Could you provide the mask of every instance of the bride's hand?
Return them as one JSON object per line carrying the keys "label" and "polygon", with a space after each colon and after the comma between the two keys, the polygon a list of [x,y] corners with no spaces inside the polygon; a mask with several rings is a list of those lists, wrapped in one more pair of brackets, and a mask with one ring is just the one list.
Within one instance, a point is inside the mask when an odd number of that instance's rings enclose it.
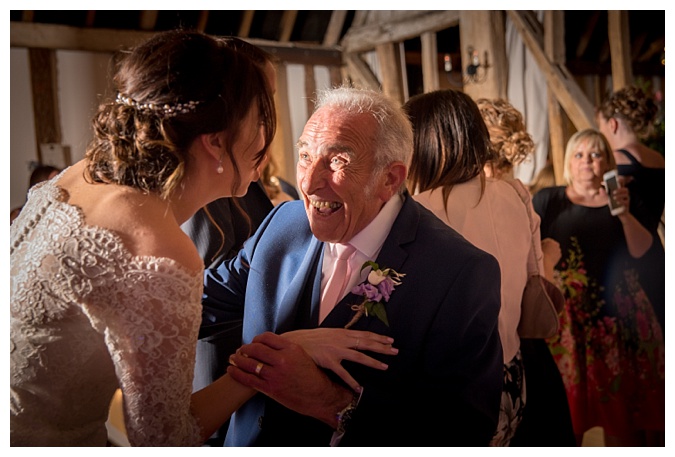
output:
{"label": "bride's hand", "polygon": [[388,365],[368,356],[360,351],[368,351],[388,355],[394,355],[398,353],[398,349],[392,347],[393,338],[371,332],[336,328],[317,328],[313,329],[298,330],[285,333],[281,336],[299,345],[307,352],[316,364],[335,373],[354,390],[360,386],[344,368],[341,364],[341,360],[347,360],[380,370],[388,369]]}

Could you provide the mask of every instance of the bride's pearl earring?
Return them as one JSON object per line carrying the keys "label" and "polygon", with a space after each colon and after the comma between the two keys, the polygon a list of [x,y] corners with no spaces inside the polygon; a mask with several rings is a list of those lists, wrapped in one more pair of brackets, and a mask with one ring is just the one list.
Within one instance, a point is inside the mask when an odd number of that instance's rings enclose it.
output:
{"label": "bride's pearl earring", "polygon": [[218,174],[222,174],[224,170],[222,164],[222,162],[220,162],[218,168],[217,166],[217,170],[216,170]]}

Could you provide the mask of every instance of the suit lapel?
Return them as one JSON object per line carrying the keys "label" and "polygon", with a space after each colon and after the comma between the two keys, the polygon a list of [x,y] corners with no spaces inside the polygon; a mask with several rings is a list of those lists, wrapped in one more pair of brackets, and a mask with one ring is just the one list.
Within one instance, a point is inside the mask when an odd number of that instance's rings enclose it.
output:
{"label": "suit lapel", "polygon": [[[408,256],[408,250],[406,246],[414,240],[416,235],[420,217],[419,209],[410,195],[406,192],[403,206],[390,231],[376,260],[380,268],[391,268],[400,273],[407,273],[402,269]],[[331,327],[343,327],[351,320],[355,313],[350,307],[362,303],[363,297],[350,293],[338,304],[324,321],[322,326]],[[396,291],[394,291],[389,301],[384,305],[390,322],[399,313],[400,307],[405,305],[396,299]],[[358,324],[351,328],[373,330],[369,328],[375,321],[386,328],[387,327],[376,318],[362,316]]]}
{"label": "suit lapel", "polygon": [[[277,334],[294,329],[299,311],[304,309],[306,314],[310,314],[310,320],[315,326],[318,318],[318,300],[320,289],[320,282],[318,287],[316,286],[317,266],[323,257],[323,243],[312,236],[309,246],[305,254],[287,286],[283,284],[279,286],[288,288],[274,311],[272,327]],[[321,269],[318,267],[318,276],[320,281]],[[310,286],[309,291],[306,289]]]}

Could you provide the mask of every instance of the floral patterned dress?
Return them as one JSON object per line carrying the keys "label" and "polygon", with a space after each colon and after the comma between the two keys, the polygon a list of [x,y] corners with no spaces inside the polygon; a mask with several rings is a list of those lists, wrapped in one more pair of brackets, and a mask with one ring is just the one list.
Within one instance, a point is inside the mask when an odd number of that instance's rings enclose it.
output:
{"label": "floral patterned dress", "polygon": [[665,430],[665,372],[663,332],[649,298],[643,289],[636,271],[640,261],[629,256],[620,220],[611,215],[607,207],[593,208],[574,204],[567,198],[564,186],[541,190],[533,198],[533,206],[541,218],[541,236],[556,239],[561,245],[562,257],[555,270],[567,301],[561,317],[561,332],[547,341],[564,380],[575,432],[578,436],[594,426],[602,426],[607,435],[620,436],[640,430]]}

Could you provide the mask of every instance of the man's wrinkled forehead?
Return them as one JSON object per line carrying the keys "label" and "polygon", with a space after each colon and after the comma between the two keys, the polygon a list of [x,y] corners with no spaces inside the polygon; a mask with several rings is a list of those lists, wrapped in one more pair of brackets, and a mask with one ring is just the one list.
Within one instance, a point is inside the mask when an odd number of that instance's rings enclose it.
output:
{"label": "man's wrinkled forehead", "polygon": [[299,141],[296,144],[296,150],[315,156],[327,156],[333,154],[346,154],[353,155],[354,151],[352,147],[346,144],[338,142],[329,142],[315,141],[301,137]]}
{"label": "man's wrinkled forehead", "polygon": [[369,131],[367,121],[361,118],[361,113],[356,113],[336,107],[323,107],[316,111],[308,121],[302,134],[296,145],[298,150],[317,155],[323,155],[331,153],[345,153],[354,154],[359,146],[363,147],[363,142],[369,140],[372,133]]}

